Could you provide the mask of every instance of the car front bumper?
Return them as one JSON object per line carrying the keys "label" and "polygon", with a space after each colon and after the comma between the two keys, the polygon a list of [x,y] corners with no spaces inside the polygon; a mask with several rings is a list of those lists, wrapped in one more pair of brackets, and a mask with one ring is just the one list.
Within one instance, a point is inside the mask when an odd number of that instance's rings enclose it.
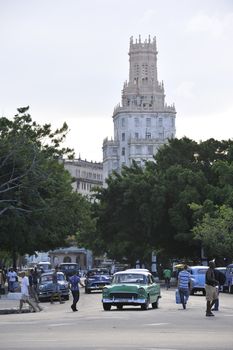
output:
{"label": "car front bumper", "polygon": [[114,304],[118,304],[139,305],[147,303],[145,298],[112,298],[114,299],[107,298],[103,298],[102,301],[104,303],[108,303],[114,305]]}

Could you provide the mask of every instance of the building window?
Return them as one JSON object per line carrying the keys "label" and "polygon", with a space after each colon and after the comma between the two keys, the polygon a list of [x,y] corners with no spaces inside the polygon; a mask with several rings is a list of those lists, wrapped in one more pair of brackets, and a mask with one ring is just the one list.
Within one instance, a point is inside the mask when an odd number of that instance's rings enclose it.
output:
{"label": "building window", "polygon": [[122,133],[122,141],[125,141],[125,133]]}
{"label": "building window", "polygon": [[162,118],[159,118],[158,123],[159,127],[162,127],[163,126],[163,122]]}
{"label": "building window", "polygon": [[146,127],[151,127],[151,118],[146,118]]}
{"label": "building window", "polygon": [[152,145],[148,145],[148,153],[149,155],[153,155],[153,146]]}
{"label": "building window", "polygon": [[118,162],[113,162],[113,168],[115,171],[118,167]]}
{"label": "building window", "polygon": [[163,139],[163,133],[159,133],[159,139]]}
{"label": "building window", "polygon": [[63,260],[64,263],[71,263],[71,258],[69,256],[65,256]]}
{"label": "building window", "polygon": [[139,133],[135,133],[135,139],[139,139]]}
{"label": "building window", "polygon": [[141,146],[140,145],[136,145],[136,154],[139,155],[141,154]]}
{"label": "building window", "polygon": [[115,146],[112,150],[112,154],[115,155],[117,155],[117,148]]}
{"label": "building window", "polygon": [[151,139],[151,133],[150,132],[146,132],[146,136],[145,134],[146,138],[147,139]]}
{"label": "building window", "polygon": [[125,127],[125,118],[122,118],[121,121],[121,126],[124,127]]}
{"label": "building window", "polygon": [[122,154],[124,157],[125,153],[125,147],[122,147]]}
{"label": "building window", "polygon": [[134,120],[135,124],[135,127],[139,127],[139,118],[135,118]]}

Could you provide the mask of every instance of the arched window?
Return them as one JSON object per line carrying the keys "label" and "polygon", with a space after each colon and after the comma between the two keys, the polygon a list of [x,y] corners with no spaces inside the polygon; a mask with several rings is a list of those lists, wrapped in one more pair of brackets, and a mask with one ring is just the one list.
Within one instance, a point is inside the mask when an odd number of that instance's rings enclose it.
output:
{"label": "arched window", "polygon": [[63,260],[64,263],[71,263],[71,258],[69,256],[65,256]]}

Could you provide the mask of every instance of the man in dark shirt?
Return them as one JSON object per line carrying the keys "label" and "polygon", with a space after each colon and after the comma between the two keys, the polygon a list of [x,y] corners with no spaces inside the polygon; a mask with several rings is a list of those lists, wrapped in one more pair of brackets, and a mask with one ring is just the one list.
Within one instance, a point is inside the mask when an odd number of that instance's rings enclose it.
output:
{"label": "man in dark shirt", "polygon": [[74,275],[69,278],[69,287],[71,291],[73,298],[73,302],[71,306],[71,308],[74,312],[77,311],[76,305],[79,299],[80,294],[79,291],[79,283],[83,288],[84,286],[81,281],[79,276],[78,273],[75,273]]}
{"label": "man in dark shirt", "polygon": [[213,306],[218,298],[218,294],[216,286],[218,286],[218,281],[216,280],[214,271],[215,267],[215,263],[214,261],[210,261],[209,263],[209,267],[206,273],[206,285],[205,283],[206,297],[207,302],[206,311],[206,316],[214,316],[214,315],[211,311],[212,306]]}

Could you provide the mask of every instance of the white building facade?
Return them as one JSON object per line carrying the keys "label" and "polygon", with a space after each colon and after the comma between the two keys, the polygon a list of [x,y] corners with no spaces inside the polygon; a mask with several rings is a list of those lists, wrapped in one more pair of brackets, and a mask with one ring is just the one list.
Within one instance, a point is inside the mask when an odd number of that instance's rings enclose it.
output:
{"label": "white building facade", "polygon": [[139,38],[135,43],[132,36],[130,39],[129,60],[129,81],[124,83],[121,104],[116,106],[113,113],[114,133],[114,140],[105,139],[103,143],[103,181],[114,171],[120,172],[123,165],[131,167],[133,159],[140,167],[148,160],[152,160],[159,147],[175,136],[176,129],[175,126],[176,110],[174,105],[168,106],[165,102],[165,95],[163,82],[158,82],[157,71],[157,55],[156,38],[149,38],[142,43],[140,35]]}
{"label": "white building facade", "polygon": [[64,165],[65,169],[69,171],[74,180],[72,184],[73,190],[85,196],[89,197],[93,188],[96,187],[103,187],[103,165],[104,164],[90,161],[84,160],[80,159],[68,160],[64,160]]}

